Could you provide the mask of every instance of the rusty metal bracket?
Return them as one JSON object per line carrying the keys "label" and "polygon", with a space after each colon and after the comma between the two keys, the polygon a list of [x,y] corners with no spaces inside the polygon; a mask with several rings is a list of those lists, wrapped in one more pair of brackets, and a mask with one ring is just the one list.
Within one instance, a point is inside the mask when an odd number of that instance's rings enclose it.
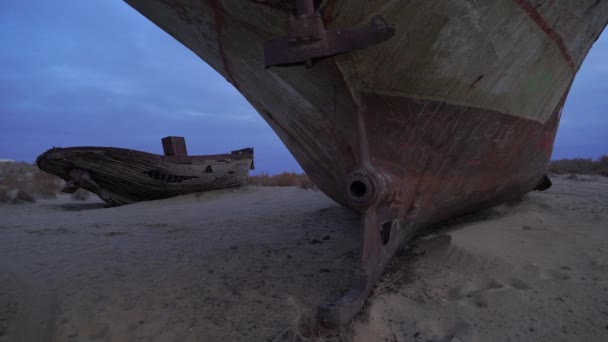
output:
{"label": "rusty metal bracket", "polygon": [[264,48],[266,69],[272,66],[286,66],[304,64],[311,66],[313,61],[364,48],[379,44],[391,38],[395,33],[394,27],[388,25],[382,17],[378,16],[374,17],[368,25],[340,30],[327,30],[319,13],[315,13],[313,0],[297,0],[297,16],[289,19],[287,36],[273,39],[266,42]]}

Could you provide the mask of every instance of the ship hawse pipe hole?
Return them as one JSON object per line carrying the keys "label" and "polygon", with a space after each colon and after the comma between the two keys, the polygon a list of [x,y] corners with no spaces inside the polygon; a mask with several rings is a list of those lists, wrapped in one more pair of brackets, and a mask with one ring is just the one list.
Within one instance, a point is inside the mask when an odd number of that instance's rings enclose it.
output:
{"label": "ship hawse pipe hole", "polygon": [[385,245],[389,242],[391,234],[391,230],[393,223],[392,221],[387,221],[381,224],[381,226],[380,233],[383,245]]}
{"label": "ship hawse pipe hole", "polygon": [[351,196],[352,196],[356,199],[360,199],[364,197],[367,193],[367,187],[365,183],[361,181],[357,180],[352,182],[349,188]]}

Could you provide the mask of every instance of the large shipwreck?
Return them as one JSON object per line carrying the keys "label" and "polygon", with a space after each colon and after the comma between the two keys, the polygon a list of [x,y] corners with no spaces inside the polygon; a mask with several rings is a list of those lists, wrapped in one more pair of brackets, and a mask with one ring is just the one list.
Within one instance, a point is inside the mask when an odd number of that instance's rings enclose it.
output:
{"label": "large shipwreck", "polygon": [[573,80],[591,46],[604,29],[608,20],[608,0],[381,0],[125,0],[129,4],[199,56],[242,93],[278,135],[316,185],[332,199],[361,213],[362,241],[361,268],[351,290],[336,302],[320,305],[318,318],[329,327],[348,322],[363,304],[375,282],[400,244],[430,224],[515,198],[548,185],[545,175],[564,102]]}
{"label": "large shipwreck", "polygon": [[81,188],[97,194],[108,206],[117,206],[142,201],[160,199],[196,192],[234,187],[246,184],[249,170],[253,168],[253,148],[248,148],[225,154],[193,156],[188,156],[184,137],[167,137],[162,139],[164,156],[128,149],[108,147],[87,147],[53,148],[40,155],[36,161],[38,167],[44,171],[64,179],[66,183],[63,192],[72,193]]}

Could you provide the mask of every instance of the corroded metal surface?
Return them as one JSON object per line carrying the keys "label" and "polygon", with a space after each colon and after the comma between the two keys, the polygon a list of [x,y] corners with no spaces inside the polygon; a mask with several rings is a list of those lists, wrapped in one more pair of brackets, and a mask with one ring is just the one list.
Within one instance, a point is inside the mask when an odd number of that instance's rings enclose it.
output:
{"label": "corroded metal surface", "polygon": [[240,186],[246,183],[249,169],[253,169],[253,149],[249,148],[226,154],[198,156],[187,156],[185,146],[183,138],[169,137],[162,140],[165,148],[164,156],[126,149],[106,147],[88,147],[54,148],[47,151],[38,157],[36,162],[40,169],[60,177],[66,181],[63,192],[72,193],[79,188],[83,188],[96,194],[110,206],[116,206],[141,201],[166,198],[189,193]]}
{"label": "corroded metal surface", "polygon": [[522,196],[539,185],[546,171],[564,102],[575,75],[589,50],[608,22],[608,1],[586,0],[410,0],[398,1],[328,0],[317,3],[318,12],[328,30],[362,26],[378,15],[394,26],[394,36],[385,42],[318,61],[314,67],[265,68],[263,43],[276,37],[289,36],[284,24],[293,13],[296,2],[277,0],[125,0],[132,6],[192,50],[238,89],[275,131],[317,186],[331,198],[361,212],[362,246],[361,267],[352,290],[336,303],[321,306],[318,317],[329,326],[347,322],[360,308],[373,285],[399,244],[434,222]]}
{"label": "corroded metal surface", "polygon": [[326,30],[322,15],[314,10],[313,0],[297,0],[297,8],[296,15],[288,20],[287,27],[287,36],[273,39],[264,43],[265,67],[276,66],[289,66],[300,63],[305,63],[308,67],[312,66],[313,61],[347,52],[372,46],[381,43],[394,35],[394,28],[387,24],[382,17],[376,16],[366,25],[359,27],[336,30]]}

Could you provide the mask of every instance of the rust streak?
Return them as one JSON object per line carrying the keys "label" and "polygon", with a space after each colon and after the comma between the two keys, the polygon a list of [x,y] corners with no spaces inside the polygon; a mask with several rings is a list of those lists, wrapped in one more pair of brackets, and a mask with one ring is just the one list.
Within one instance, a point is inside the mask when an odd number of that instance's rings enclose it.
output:
{"label": "rust streak", "polygon": [[470,89],[474,88],[477,83],[483,79],[484,75],[480,75],[469,87]]}
{"label": "rust streak", "polygon": [[220,0],[201,0],[207,2],[209,6],[213,10],[215,22],[217,37],[218,51],[220,55],[223,65],[227,75],[230,82],[237,90],[241,90],[237,84],[230,68],[228,60],[224,50],[222,39],[222,31],[224,15]]}
{"label": "rust streak", "polygon": [[323,20],[326,26],[330,25],[333,21],[336,13],[336,3],[335,5],[336,0],[329,0],[326,5],[322,12],[323,18]]}
{"label": "rust streak", "polygon": [[571,70],[574,72],[576,71],[574,62],[567,47],[564,42],[562,38],[544,19],[540,14],[535,7],[526,0],[512,0],[516,3],[526,11],[528,15],[558,46],[562,54],[566,60]]}

